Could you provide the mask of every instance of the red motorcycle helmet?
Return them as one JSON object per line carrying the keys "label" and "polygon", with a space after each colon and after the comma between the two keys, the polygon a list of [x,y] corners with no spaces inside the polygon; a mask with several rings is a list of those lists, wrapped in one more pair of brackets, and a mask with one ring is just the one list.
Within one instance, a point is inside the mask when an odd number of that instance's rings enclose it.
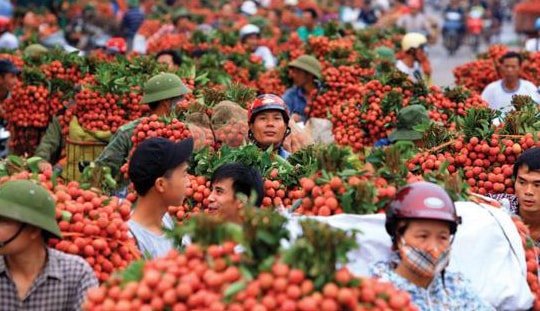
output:
{"label": "red motorcycle helmet", "polygon": [[106,43],[106,49],[108,52],[119,53],[125,53],[127,48],[127,44],[125,39],[121,37],[114,37],[109,39]]}
{"label": "red motorcycle helmet", "polygon": [[8,29],[10,29],[9,28],[11,24],[11,19],[7,17],[3,16],[0,16],[0,30],[4,31]]}
{"label": "red motorcycle helmet", "polygon": [[284,118],[285,124],[288,124],[290,116],[288,108],[286,104],[281,97],[273,94],[262,94],[255,99],[251,104],[248,109],[248,120],[250,124],[252,124],[257,114],[264,111],[271,110],[276,110],[281,112]]}
{"label": "red motorcycle helmet", "polygon": [[446,191],[441,187],[433,183],[425,182],[418,182],[406,186],[400,189],[394,198],[389,204],[386,211],[386,220],[385,227],[388,234],[393,238],[395,237],[398,221],[406,219],[425,219],[447,221],[450,225],[450,231],[452,235],[457,231],[457,227],[461,222],[461,218],[457,215],[454,203]]}

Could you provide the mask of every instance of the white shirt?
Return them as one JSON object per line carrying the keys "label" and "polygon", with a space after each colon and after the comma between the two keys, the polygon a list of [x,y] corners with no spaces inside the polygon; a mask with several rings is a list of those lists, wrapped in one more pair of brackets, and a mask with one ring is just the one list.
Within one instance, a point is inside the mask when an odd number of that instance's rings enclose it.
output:
{"label": "white shirt", "polygon": [[273,68],[276,66],[276,61],[272,53],[268,47],[264,46],[258,46],[254,53],[255,56],[261,57],[263,61],[263,65],[268,69]]}
{"label": "white shirt", "polygon": [[15,35],[9,32],[6,32],[0,36],[0,49],[18,49],[19,45],[19,41]]}
{"label": "white shirt", "polygon": [[502,80],[498,80],[489,84],[484,90],[480,96],[488,103],[490,108],[497,110],[501,110],[503,113],[502,118],[508,112],[514,110],[511,104],[512,96],[515,95],[527,95],[531,97],[536,103],[540,103],[540,95],[538,92],[538,88],[531,82],[526,80],[520,79],[518,88],[514,91],[509,91],[503,88]]}
{"label": "white shirt", "polygon": [[352,23],[356,22],[360,13],[360,9],[347,6],[345,7],[344,7],[342,12],[341,21],[344,23]]}
{"label": "white shirt", "polygon": [[529,52],[535,52],[540,51],[540,40],[537,38],[531,38],[533,39],[528,39],[525,44],[525,50]]}
{"label": "white shirt", "polygon": [[396,66],[398,70],[408,75],[410,79],[411,79],[415,82],[419,82],[417,78],[415,77],[414,72],[417,71],[422,75],[423,78],[424,74],[419,63],[415,61],[413,66],[412,68],[407,66],[401,59],[396,62]]}

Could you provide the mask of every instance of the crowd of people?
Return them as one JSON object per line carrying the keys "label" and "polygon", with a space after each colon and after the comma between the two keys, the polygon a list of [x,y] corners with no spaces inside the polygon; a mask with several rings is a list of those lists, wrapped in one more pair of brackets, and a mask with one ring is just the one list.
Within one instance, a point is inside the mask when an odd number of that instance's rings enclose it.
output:
{"label": "crowd of people", "polygon": [[[406,74],[411,81],[430,83],[431,68],[426,50],[436,35],[437,26],[422,12],[424,4],[419,0],[402,1],[366,0],[345,1],[334,11],[318,8],[300,8],[297,0],[284,0],[284,10],[267,9],[271,1],[230,1],[222,5],[213,20],[197,23],[179,1],[163,2],[129,0],[104,2],[80,1],[78,10],[72,9],[70,0],[52,5],[47,19],[38,21],[31,11],[18,16],[0,1],[0,49],[17,49],[29,36],[36,35],[38,44],[26,48],[25,53],[46,53],[49,48],[60,45],[68,51],[79,51],[83,57],[99,48],[111,53],[146,52],[147,45],[160,40],[166,33],[182,33],[188,38],[195,30],[230,29],[238,32],[240,43],[251,53],[261,58],[266,69],[279,65],[271,50],[260,43],[261,28],[247,19],[263,12],[266,19],[278,25],[279,31],[295,31],[303,42],[311,36],[325,35],[320,22],[333,18],[357,28],[397,25],[406,30],[399,55],[380,50],[380,56],[395,62],[395,67]],[[91,267],[82,259],[46,247],[48,239],[62,236],[55,219],[54,200],[44,188],[29,181],[10,181],[0,187],[0,309],[13,310],[67,310],[79,310],[87,289],[98,284]],[[428,182],[412,184],[399,190],[387,207],[386,230],[392,241],[393,257],[388,261],[374,264],[373,275],[387,280],[411,294],[414,303],[422,310],[493,310],[471,288],[461,274],[446,271],[454,238],[461,222],[451,197],[439,186]],[[193,138],[176,143],[163,138],[150,138],[139,144],[131,154],[128,173],[139,199],[128,223],[130,233],[146,258],[161,257],[175,246],[163,232],[175,226],[167,207],[181,205],[185,197],[189,160],[194,151]],[[248,104],[249,142],[264,150],[271,148],[275,155],[287,159],[289,154],[282,144],[291,131],[289,120],[301,123],[307,122],[306,108],[321,88],[321,63],[311,55],[303,55],[287,64],[293,85],[281,95],[262,94]],[[514,165],[515,195],[492,196],[506,205],[510,214],[519,215],[530,228],[532,237],[540,247],[540,147],[523,152]],[[218,168],[212,176],[209,212],[226,214],[243,206],[248,198],[254,196],[255,205],[260,207],[264,194],[261,173],[240,163],[228,163]],[[150,106],[149,115],[167,116],[191,91],[174,72],[182,65],[182,58],[176,50],[162,50],[155,54],[155,59],[167,65],[170,71],[150,78],[144,85],[141,103]],[[482,95],[492,108],[508,112],[511,95],[528,95],[540,103],[537,86],[519,78],[521,59],[520,53],[510,52],[501,58],[501,79],[487,86]],[[377,142],[375,149],[399,142],[411,142],[420,146],[422,135],[417,126],[431,122],[425,107],[412,104],[398,112],[397,128],[388,138]],[[132,136],[139,119],[122,126],[96,160],[96,165],[109,167],[116,176],[133,148]],[[53,119],[36,153],[44,160],[39,165],[42,171],[51,170],[56,163],[63,139],[58,120]],[[7,97],[21,70],[8,60],[0,60],[0,99]],[[151,36],[143,37],[138,31],[148,14],[164,14],[169,21]],[[496,4],[474,0],[471,5],[490,13],[501,23]],[[112,13],[113,18],[104,18],[99,9]],[[455,1],[451,1],[450,9],[457,9]],[[293,18],[297,23],[285,22]]]}

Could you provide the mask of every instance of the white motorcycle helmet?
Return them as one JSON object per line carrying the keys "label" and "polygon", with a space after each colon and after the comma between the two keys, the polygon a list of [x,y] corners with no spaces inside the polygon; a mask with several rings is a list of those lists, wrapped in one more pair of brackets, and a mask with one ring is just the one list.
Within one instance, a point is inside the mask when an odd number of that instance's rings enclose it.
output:
{"label": "white motorcycle helmet", "polygon": [[253,34],[260,35],[260,28],[257,26],[253,24],[247,24],[241,28],[239,33],[240,35],[240,40],[242,40],[246,37]]}
{"label": "white motorcycle helmet", "polygon": [[256,14],[257,12],[257,6],[255,2],[251,1],[248,0],[243,2],[240,8],[240,11],[245,14],[251,16]]}
{"label": "white motorcycle helmet", "polygon": [[402,51],[407,51],[413,48],[420,48],[424,46],[428,43],[427,38],[426,36],[420,33],[416,33],[412,32],[411,33],[407,33],[402,39],[401,43],[402,49]]}

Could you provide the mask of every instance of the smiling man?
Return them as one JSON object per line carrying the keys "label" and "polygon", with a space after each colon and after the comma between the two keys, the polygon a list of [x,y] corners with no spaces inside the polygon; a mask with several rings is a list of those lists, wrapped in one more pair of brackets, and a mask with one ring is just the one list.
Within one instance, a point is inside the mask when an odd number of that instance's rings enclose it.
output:
{"label": "smiling man", "polygon": [[277,152],[279,156],[286,158],[290,155],[282,146],[285,137],[290,134],[290,129],[288,125],[290,116],[287,106],[281,97],[273,94],[264,94],[257,97],[248,108],[249,135],[249,139],[260,148],[264,150],[272,146],[273,150]]}
{"label": "smiling man", "polygon": [[255,169],[240,163],[231,163],[220,166],[214,173],[211,180],[211,187],[212,191],[208,199],[209,203],[208,209],[210,213],[219,213],[226,214],[234,211],[242,207],[244,203],[242,199],[237,196],[239,193],[247,197],[251,196],[253,192],[256,194],[255,206],[259,207],[261,205],[264,195],[263,180],[261,174]]}
{"label": "smiling man", "polygon": [[535,245],[540,246],[540,147],[536,147],[527,150],[519,156],[514,165],[513,175],[515,182],[514,186],[516,195],[500,194],[491,195],[489,196],[500,201],[505,202],[511,214],[519,215],[530,230],[531,237],[535,240]]}

